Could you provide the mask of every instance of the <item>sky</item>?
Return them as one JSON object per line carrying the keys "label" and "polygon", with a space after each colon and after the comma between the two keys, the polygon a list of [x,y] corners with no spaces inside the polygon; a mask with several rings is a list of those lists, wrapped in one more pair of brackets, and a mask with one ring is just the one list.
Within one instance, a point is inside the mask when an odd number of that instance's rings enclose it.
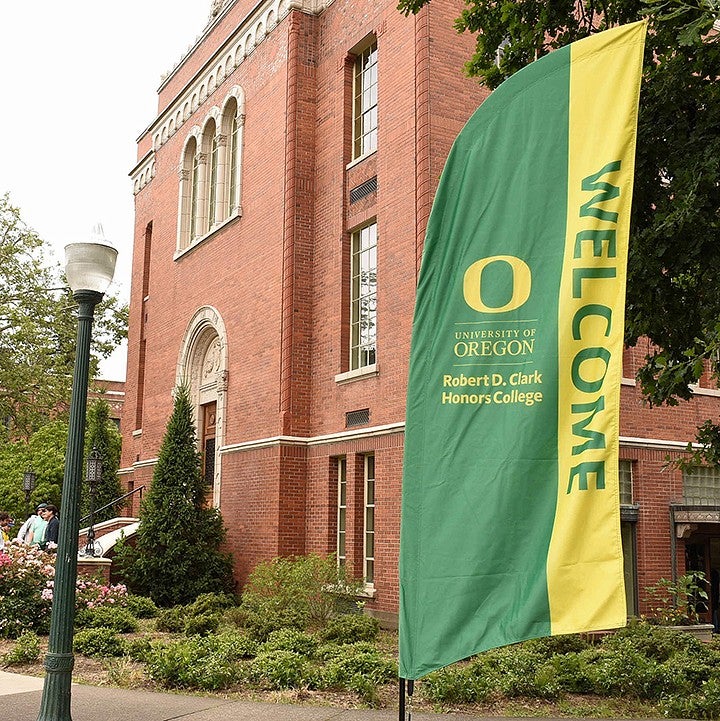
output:
{"label": "sky", "polygon": [[[202,32],[210,15],[211,0],[125,0],[116,4],[85,0],[3,0],[0,15],[0,195],[9,192],[12,204],[20,208],[23,220],[54,248],[54,261],[64,262],[63,247],[70,242],[88,239],[94,225],[101,222],[106,236],[119,251],[114,283],[108,291],[129,302],[134,218],[132,184],[128,174],[137,162],[136,139],[156,117],[157,91],[162,75],[172,69]],[[126,346],[101,365],[101,376],[113,380],[125,380]]]}

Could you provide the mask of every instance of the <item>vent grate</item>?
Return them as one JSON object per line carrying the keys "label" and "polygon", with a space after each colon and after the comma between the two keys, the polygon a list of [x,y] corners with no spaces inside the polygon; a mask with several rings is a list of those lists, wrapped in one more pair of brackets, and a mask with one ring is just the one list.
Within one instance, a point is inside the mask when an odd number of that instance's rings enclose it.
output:
{"label": "vent grate", "polygon": [[354,203],[371,194],[377,192],[377,176],[375,176],[357,186],[350,191],[350,204]]}
{"label": "vent grate", "polygon": [[370,410],[367,408],[346,412],[346,428],[348,428],[363,425],[369,423],[370,417]]}

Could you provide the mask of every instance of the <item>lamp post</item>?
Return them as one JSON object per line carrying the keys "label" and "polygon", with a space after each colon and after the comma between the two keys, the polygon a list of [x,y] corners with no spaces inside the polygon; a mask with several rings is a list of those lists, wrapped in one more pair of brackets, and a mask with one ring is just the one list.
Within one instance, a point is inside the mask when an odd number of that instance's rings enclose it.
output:
{"label": "lamp post", "polygon": [[46,672],[38,721],[71,721],[70,707],[72,675],[74,660],[72,650],[76,587],[79,520],[79,495],[82,473],[92,323],[95,307],[101,300],[113,278],[117,252],[104,237],[102,226],[97,224],[88,243],[72,243],[66,246],[66,277],[78,307],[77,341],[70,410],[69,428],[61,503],[61,514],[55,570],[55,579],[48,649],[44,665]]}
{"label": "lamp post", "polygon": [[86,544],[83,553],[86,556],[94,557],[96,553],[94,522],[94,518],[97,487],[102,478],[102,462],[98,449],[94,446],[87,460],[86,479],[89,487],[90,497],[90,523],[87,534]]}
{"label": "lamp post", "polygon": [[23,476],[23,489],[25,496],[25,517],[27,518],[29,514],[30,495],[36,486],[36,475],[33,470],[32,465],[29,465]]}

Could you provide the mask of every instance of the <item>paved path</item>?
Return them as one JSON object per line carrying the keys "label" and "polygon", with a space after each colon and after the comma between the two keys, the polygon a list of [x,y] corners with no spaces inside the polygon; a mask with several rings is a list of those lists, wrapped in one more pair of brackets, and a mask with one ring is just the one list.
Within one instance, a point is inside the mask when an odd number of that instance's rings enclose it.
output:
{"label": "paved path", "polygon": [[[170,693],[158,693],[139,690],[130,690],[74,684],[72,688],[71,714],[74,721],[206,721],[397,721],[398,711],[350,710],[331,707],[304,706],[240,701],[209,697],[201,697]],[[0,720],[5,721],[36,721],[41,702],[43,679],[4,672],[0,671]],[[413,713],[412,721],[473,721],[474,717],[446,714]]]}

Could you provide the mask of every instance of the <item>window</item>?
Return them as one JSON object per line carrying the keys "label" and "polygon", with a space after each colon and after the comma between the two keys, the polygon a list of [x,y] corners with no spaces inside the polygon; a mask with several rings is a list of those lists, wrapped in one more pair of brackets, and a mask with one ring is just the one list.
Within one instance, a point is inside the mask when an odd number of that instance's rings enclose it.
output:
{"label": "window", "polygon": [[632,505],[633,501],[632,474],[632,461],[626,460],[619,460],[619,479],[620,501],[620,505]]}
{"label": "window", "polygon": [[338,485],[337,492],[337,533],[336,554],[338,566],[342,568],[346,563],[346,533],[347,511],[347,462],[345,458],[339,458],[337,461],[337,481]]}
{"label": "window", "polygon": [[240,206],[240,159],[242,132],[241,118],[239,114],[238,102],[236,98],[231,97],[223,112],[222,127],[225,143],[226,155],[224,159],[224,178],[222,178],[225,192],[223,200],[223,214],[226,218],[238,214]]}
{"label": "window", "polygon": [[354,370],[375,364],[376,360],[377,280],[377,224],[373,223],[351,234],[351,301],[350,324],[350,369]]}
{"label": "window", "polygon": [[364,564],[363,575],[366,585],[371,585],[374,583],[375,537],[375,459],[374,455],[367,455],[365,458],[365,483],[364,540]]}
{"label": "window", "polygon": [[720,506],[720,467],[709,467],[699,466],[683,472],[684,503],[689,505]]}
{"label": "window", "polygon": [[356,57],[354,65],[353,82],[353,160],[373,152],[377,149],[377,128],[378,124],[377,101],[377,43],[374,42]]}
{"label": "window", "polygon": [[636,586],[637,582],[636,559],[636,544],[635,535],[636,533],[635,524],[630,522],[621,522],[621,536],[623,556],[623,564],[627,612],[628,616],[637,614],[637,599]]}
{"label": "window", "polygon": [[179,221],[178,244],[178,249],[183,249],[190,245],[194,237],[197,212],[197,142],[195,137],[189,137],[184,149],[179,173],[180,181]]}
{"label": "window", "polygon": [[206,119],[202,132],[197,129],[193,130],[184,147],[180,167],[180,188],[177,250],[182,251],[207,236],[227,220],[240,214],[240,191],[243,114],[243,90],[236,85],[231,91],[227,98],[221,115],[215,108]]}

